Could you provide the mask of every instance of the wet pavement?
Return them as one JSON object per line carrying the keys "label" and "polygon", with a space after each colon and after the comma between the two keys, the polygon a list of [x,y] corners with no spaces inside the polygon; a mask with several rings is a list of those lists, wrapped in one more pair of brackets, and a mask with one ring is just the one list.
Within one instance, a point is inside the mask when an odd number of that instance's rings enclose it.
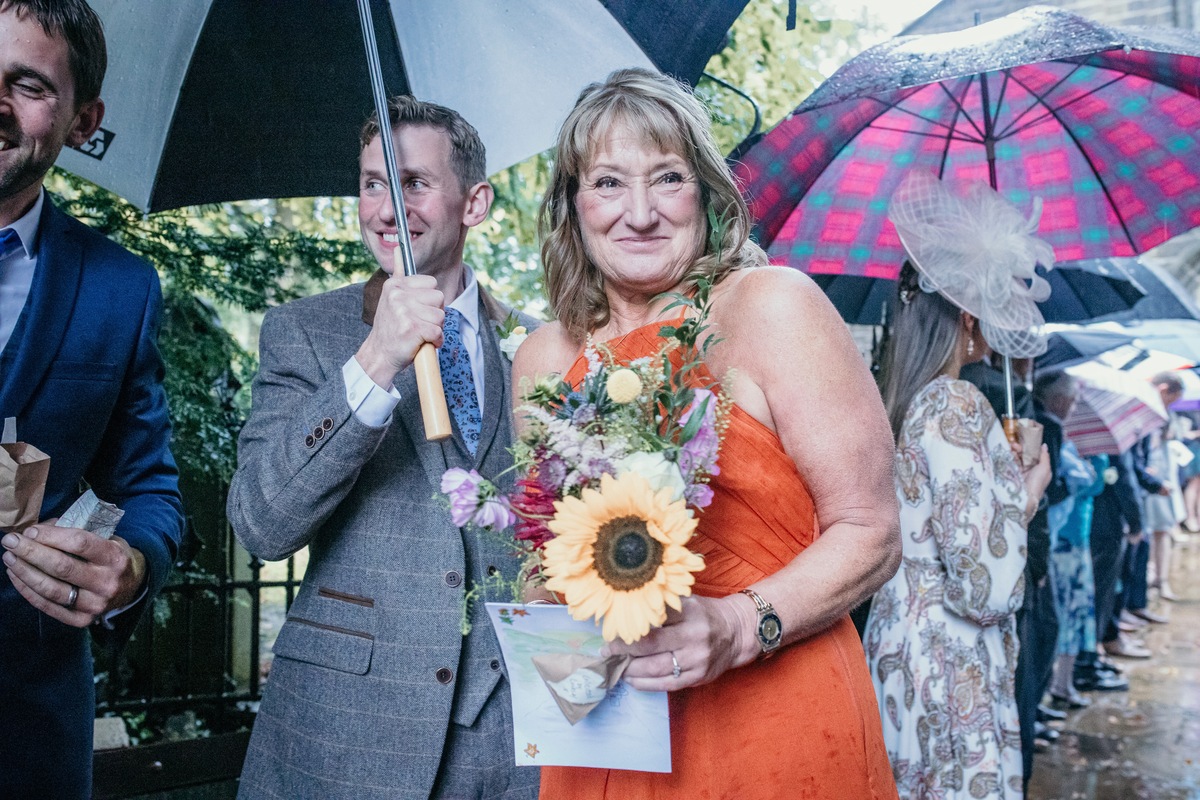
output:
{"label": "wet pavement", "polygon": [[1057,743],[1038,753],[1028,795],[1030,800],[1200,800],[1200,534],[1190,536],[1188,543],[1176,546],[1171,584],[1180,601],[1152,603],[1152,608],[1170,616],[1169,624],[1151,626],[1143,639],[1154,654],[1149,660],[1112,659],[1121,665],[1131,684],[1128,692],[1090,692],[1091,707],[1072,712],[1066,721],[1053,724],[1062,733]]}

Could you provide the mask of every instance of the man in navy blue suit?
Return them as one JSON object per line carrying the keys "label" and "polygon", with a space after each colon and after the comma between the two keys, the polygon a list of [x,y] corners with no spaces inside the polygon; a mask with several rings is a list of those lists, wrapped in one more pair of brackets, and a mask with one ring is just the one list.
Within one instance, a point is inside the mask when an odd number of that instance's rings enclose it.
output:
{"label": "man in navy blue suit", "polygon": [[[88,630],[106,643],[123,642],[166,579],[182,535],[183,519],[162,380],[163,366],[156,344],[161,298],[157,275],[149,265],[56,209],[41,186],[63,146],[84,144],[98,128],[105,108],[98,96],[107,62],[101,22],[83,0],[0,0],[0,418],[15,417],[17,438],[49,454],[51,461],[39,522],[1,537],[4,569],[0,575],[0,798],[85,798],[90,796],[94,691]],[[125,511],[112,539],[52,523],[88,488]]]}

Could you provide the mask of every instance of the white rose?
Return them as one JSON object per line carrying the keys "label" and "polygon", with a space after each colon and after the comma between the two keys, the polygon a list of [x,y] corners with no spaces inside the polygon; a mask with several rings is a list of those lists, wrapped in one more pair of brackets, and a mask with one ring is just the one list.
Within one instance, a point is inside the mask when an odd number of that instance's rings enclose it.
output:
{"label": "white rose", "polygon": [[514,357],[517,350],[520,346],[528,337],[528,333],[523,326],[517,326],[510,334],[499,341],[499,347],[506,357],[511,361]]}
{"label": "white rose", "polygon": [[629,472],[634,472],[646,480],[655,493],[666,488],[672,491],[671,502],[682,499],[686,490],[686,485],[677,463],[668,460],[660,453],[651,453],[638,451],[620,459],[615,465],[618,477]]}

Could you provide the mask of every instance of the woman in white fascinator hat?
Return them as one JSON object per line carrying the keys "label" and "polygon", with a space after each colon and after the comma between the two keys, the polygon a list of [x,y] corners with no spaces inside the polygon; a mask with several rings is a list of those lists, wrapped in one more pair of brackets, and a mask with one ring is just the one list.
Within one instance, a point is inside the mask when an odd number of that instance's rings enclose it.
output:
{"label": "woman in white fascinator hat", "polygon": [[1048,285],[1033,272],[1037,263],[1052,264],[1051,248],[1031,235],[1036,225],[982,183],[956,193],[928,174],[910,173],[894,197],[889,212],[909,257],[900,276],[893,326],[882,360],[881,389],[897,443],[896,476],[904,559],[899,572],[875,595],[863,639],[883,721],[885,741],[901,796],[978,797],[1023,798],[1023,768],[1013,688],[1017,649],[1015,615],[1022,602],[1027,526],[1050,479],[1049,457],[1043,446],[1039,462],[1025,472],[993,409],[980,391],[957,376],[961,367],[995,350],[1013,357],[1029,357],[1045,350],[1037,301],[1048,295]]}

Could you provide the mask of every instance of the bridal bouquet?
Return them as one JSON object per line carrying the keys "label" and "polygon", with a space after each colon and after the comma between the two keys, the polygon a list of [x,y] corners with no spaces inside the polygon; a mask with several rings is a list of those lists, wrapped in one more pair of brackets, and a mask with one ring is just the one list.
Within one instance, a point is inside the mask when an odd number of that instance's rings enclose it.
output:
{"label": "bridal bouquet", "polygon": [[674,294],[668,310],[690,305],[697,313],[659,330],[664,343],[656,354],[619,365],[604,344],[586,343],[587,372],[578,390],[556,377],[525,388],[517,416],[523,419],[523,432],[513,449],[514,467],[521,476],[507,495],[473,470],[451,469],[443,475],[441,490],[449,498],[453,520],[458,526],[474,525],[496,531],[514,527],[514,544],[524,557],[523,577],[558,595],[576,620],[593,618],[602,625],[602,638],[632,643],[666,620],[667,606],[680,610],[682,597],[690,595],[695,573],[704,567],[703,559],[686,547],[697,525],[696,512],[712,502],[709,478],[719,473],[717,457],[731,402],[700,369],[704,353],[715,340],[704,334],[709,285],[702,282],[692,298]]}

